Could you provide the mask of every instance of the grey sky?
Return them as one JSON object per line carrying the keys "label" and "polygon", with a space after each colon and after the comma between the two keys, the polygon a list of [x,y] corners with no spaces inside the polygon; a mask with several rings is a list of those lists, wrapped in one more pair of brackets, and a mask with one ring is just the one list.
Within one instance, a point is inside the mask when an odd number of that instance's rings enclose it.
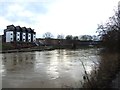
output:
{"label": "grey sky", "polygon": [[108,20],[108,17],[113,15],[113,9],[116,9],[119,0],[1,0],[0,3],[0,22],[1,20],[0,27],[0,33],[1,35],[3,33],[3,29],[5,29],[7,25],[13,24],[17,26],[18,25],[20,25],[22,27],[24,26],[34,28],[37,33],[37,37],[42,37],[42,35],[46,32],[51,32],[56,38],[56,35],[60,34],[69,35],[67,34],[75,35],[80,36],[78,35],[91,34],[91,35],[95,34],[97,28],[97,24],[103,23],[107,21],[105,20]]}

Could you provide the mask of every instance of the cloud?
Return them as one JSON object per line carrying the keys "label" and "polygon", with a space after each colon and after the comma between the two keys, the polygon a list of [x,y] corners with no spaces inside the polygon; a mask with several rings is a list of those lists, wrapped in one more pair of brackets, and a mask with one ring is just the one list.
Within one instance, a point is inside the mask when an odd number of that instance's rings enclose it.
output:
{"label": "cloud", "polygon": [[4,9],[0,10],[0,15],[4,15],[4,19],[5,18],[9,20],[14,22],[18,20],[18,21],[22,21],[30,23],[31,22],[33,22],[33,17],[35,17],[35,14],[41,14],[46,13],[47,9],[44,7],[43,3],[37,2],[25,2],[27,3],[23,2],[19,2],[21,3],[15,2],[16,1],[14,0],[14,2],[6,2],[8,3],[2,2],[0,6],[2,6],[0,7]]}
{"label": "cloud", "polygon": [[22,26],[20,25],[26,26],[26,25],[30,27],[30,26],[34,26],[37,22],[36,23],[37,18],[35,18],[41,14],[45,14],[47,11],[46,5],[50,3],[52,3],[48,0],[44,0],[44,2],[41,0],[11,0],[13,1],[7,0],[1,0],[0,3],[0,18],[1,22],[4,22],[1,25],[0,30],[4,29],[2,28],[5,27],[4,30],[6,27],[6,26],[10,24],[18,25]]}
{"label": "cloud", "polygon": [[0,22],[1,20],[0,27],[0,34],[3,34],[3,30],[5,29],[7,25],[11,24],[11,22],[10,22],[4,18],[0,16]]}
{"label": "cloud", "polygon": [[27,10],[23,7],[22,7],[19,5],[13,5],[15,6],[11,6],[7,7],[9,8],[9,11],[5,16],[6,19],[13,22],[22,21],[23,22],[30,23],[30,24],[34,22],[35,22],[34,15],[33,13]]}
{"label": "cloud", "polygon": [[115,5],[117,5],[117,0],[116,0],[115,4],[113,1],[105,0],[107,1],[99,0],[82,0],[84,1],[78,0],[59,0],[61,1],[57,1],[50,6],[49,5],[49,9],[47,13],[47,14],[39,16],[38,19],[38,21],[40,25],[38,30],[41,30],[39,34],[41,33],[42,34],[47,31],[49,31],[55,35],[59,34],[63,34],[67,35],[69,34],[73,35],[90,34],[96,34],[97,24],[102,23],[100,22],[105,22],[108,18],[109,16],[113,15],[114,4]]}
{"label": "cloud", "polygon": [[[7,0],[1,0],[0,7],[1,8],[0,11],[0,20],[2,20],[2,22],[5,22],[1,25],[5,25],[4,27],[8,25],[9,24],[11,24],[23,26],[34,28],[37,33],[37,37],[42,36],[46,32],[50,32],[54,35],[61,34],[67,35],[70,34],[72,35],[95,34],[97,26],[98,23],[105,22],[108,18],[109,16],[113,15],[113,9],[116,8],[115,5],[117,6],[118,0],[11,0],[13,1]],[[1,30],[1,26],[0,28]]]}

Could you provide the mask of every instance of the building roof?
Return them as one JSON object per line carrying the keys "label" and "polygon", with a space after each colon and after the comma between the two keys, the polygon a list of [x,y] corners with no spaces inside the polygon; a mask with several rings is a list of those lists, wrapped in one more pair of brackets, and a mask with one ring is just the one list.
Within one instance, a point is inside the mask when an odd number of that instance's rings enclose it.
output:
{"label": "building roof", "polygon": [[28,32],[33,33],[34,32],[33,29],[29,28],[27,28]]}
{"label": "building roof", "polygon": [[24,32],[28,32],[27,31],[26,27],[22,27],[22,31]]}
{"label": "building roof", "polygon": [[21,27],[20,26],[16,26],[16,31],[21,31]]}
{"label": "building roof", "polygon": [[28,32],[31,32],[31,28],[27,28]]}
{"label": "building roof", "polygon": [[5,33],[7,31],[15,31],[13,30],[18,31],[27,32],[31,33],[36,34],[36,32],[34,32],[34,29],[23,27],[11,25],[9,25],[8,24],[7,29],[4,29]]}
{"label": "building roof", "polygon": [[9,25],[8,24],[7,29],[14,30],[15,30],[15,26],[13,25]]}

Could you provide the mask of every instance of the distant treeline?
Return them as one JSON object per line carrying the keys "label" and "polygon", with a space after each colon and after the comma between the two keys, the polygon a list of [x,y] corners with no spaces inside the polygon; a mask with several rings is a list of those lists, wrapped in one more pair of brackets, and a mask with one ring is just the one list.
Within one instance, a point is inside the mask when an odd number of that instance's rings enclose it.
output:
{"label": "distant treeline", "polygon": [[[82,35],[78,36],[68,35],[64,36],[63,34],[59,35],[61,34],[57,35],[57,38],[55,39],[62,39],[71,40],[75,40],[88,41],[92,41],[90,40],[95,41],[99,41],[100,39],[98,35]],[[43,38],[48,39],[50,39],[54,37],[52,33],[48,32],[47,32],[43,34]]]}

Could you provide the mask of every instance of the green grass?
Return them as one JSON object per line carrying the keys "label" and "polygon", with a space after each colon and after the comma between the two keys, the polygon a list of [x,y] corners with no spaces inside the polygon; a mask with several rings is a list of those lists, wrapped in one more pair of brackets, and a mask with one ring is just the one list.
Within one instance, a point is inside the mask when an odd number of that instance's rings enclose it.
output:
{"label": "green grass", "polygon": [[4,43],[2,43],[2,50],[9,50],[14,49],[14,45],[13,47],[12,44],[8,43],[10,44]]}

